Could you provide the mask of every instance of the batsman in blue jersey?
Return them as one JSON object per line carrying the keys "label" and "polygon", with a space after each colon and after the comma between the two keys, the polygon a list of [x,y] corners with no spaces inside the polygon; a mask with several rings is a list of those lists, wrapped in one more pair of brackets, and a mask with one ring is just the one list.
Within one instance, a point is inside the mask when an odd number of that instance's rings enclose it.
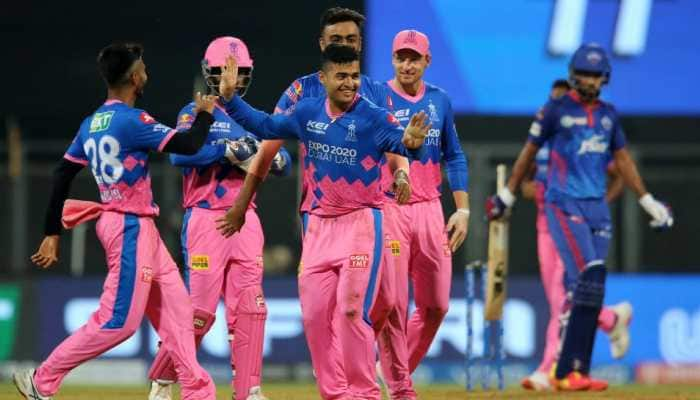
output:
{"label": "batsman in blue jersey", "polygon": [[606,193],[607,165],[613,159],[626,185],[638,195],[640,205],[651,217],[651,228],[666,229],[672,226],[673,218],[668,207],[654,198],[647,190],[626,147],[626,140],[617,113],[612,105],[599,99],[600,89],[610,81],[611,67],[605,51],[597,44],[584,44],[575,52],[569,64],[570,79],[574,89],[561,98],[549,101],[537,115],[530,128],[528,141],[518,157],[506,187],[488,199],[486,206],[489,219],[499,219],[515,202],[514,192],[518,188],[538,150],[546,141],[551,149],[545,197],[545,210],[549,229],[565,266],[564,282],[567,292],[567,302],[563,310],[562,345],[553,385],[560,390],[603,390],[607,388],[607,382],[589,378],[590,363],[598,317],[604,299],[606,272],[605,264],[612,232],[610,213],[605,197]]}

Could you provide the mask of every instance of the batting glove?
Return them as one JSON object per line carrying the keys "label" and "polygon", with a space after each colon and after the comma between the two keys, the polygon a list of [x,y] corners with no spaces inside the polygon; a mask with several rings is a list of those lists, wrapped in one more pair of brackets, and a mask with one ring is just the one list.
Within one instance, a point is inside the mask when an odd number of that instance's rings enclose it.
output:
{"label": "batting glove", "polygon": [[486,215],[489,220],[495,220],[503,217],[508,209],[512,207],[516,199],[510,190],[506,186],[496,194],[489,197],[486,202]]}
{"label": "batting glove", "polygon": [[650,227],[655,230],[662,231],[670,229],[673,225],[673,215],[670,208],[665,204],[657,200],[649,193],[647,193],[639,199],[639,203],[644,210],[651,216]]}
{"label": "batting glove", "polygon": [[231,164],[246,170],[257,151],[257,144],[254,138],[248,136],[244,136],[234,141],[226,141],[226,145],[225,156]]}

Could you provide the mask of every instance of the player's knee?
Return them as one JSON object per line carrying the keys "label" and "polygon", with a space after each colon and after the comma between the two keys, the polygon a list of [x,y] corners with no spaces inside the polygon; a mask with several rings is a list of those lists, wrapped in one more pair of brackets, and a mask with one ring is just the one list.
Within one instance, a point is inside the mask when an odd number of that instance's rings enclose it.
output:
{"label": "player's knee", "polygon": [[602,306],[605,293],[606,268],[601,262],[589,264],[584,271],[580,275],[573,293],[573,304],[578,305],[599,308]]}
{"label": "player's knee", "polygon": [[448,311],[448,306],[446,303],[443,307],[443,305],[432,307],[427,307],[425,313],[427,321],[440,322],[443,320],[446,315]]}
{"label": "player's knee", "polygon": [[349,306],[351,307],[346,307],[344,311],[343,310],[343,314],[346,318],[350,320],[354,320],[358,318],[361,314],[361,310],[357,307],[355,307]]}

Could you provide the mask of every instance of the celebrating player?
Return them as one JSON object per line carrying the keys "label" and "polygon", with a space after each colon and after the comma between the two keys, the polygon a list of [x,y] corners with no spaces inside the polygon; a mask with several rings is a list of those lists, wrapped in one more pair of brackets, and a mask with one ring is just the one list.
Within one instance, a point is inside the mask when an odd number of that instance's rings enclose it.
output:
{"label": "celebrating player", "polygon": [[500,218],[515,202],[514,192],[523,179],[539,148],[546,142],[551,146],[545,205],[548,227],[565,267],[564,280],[567,292],[567,303],[562,311],[564,315],[562,345],[553,383],[557,390],[605,390],[608,382],[592,379],[589,375],[591,358],[597,322],[604,296],[606,269],[604,264],[607,254],[612,230],[609,209],[605,199],[606,183],[606,168],[611,156],[626,185],[638,195],[640,205],[651,217],[651,226],[656,229],[666,229],[672,227],[673,219],[669,209],[648,192],[626,147],[625,137],[614,107],[598,98],[602,86],[609,81],[611,69],[606,53],[599,45],[585,43],[575,52],[569,64],[570,78],[575,89],[559,99],[549,101],[538,114],[530,129],[528,141],[519,155],[506,188],[488,199],[486,207],[489,218]]}
{"label": "celebrating player", "polygon": [[[253,109],[237,96],[225,105],[230,115],[245,128],[264,138],[299,138],[307,149],[304,162],[310,166],[313,189],[310,215],[306,225],[299,279],[299,289],[304,327],[321,394],[324,399],[339,398],[379,399],[381,394],[375,380],[375,336],[371,311],[376,293],[377,277],[384,263],[383,253],[382,212],[383,194],[380,187],[380,160],[386,151],[419,158],[421,152],[406,150],[420,148],[430,127],[425,113],[415,114],[404,131],[393,115],[375,105],[357,93],[360,82],[359,54],[348,46],[331,44],[324,50],[319,78],[327,90],[327,97],[303,99],[285,113],[271,116]],[[348,387],[345,393],[328,394],[325,386],[333,384],[320,366],[332,350],[330,337],[336,325]],[[232,221],[223,217],[219,228],[225,235],[233,232]],[[235,67],[226,67],[226,74],[235,74]],[[332,323],[337,308],[341,317]],[[233,77],[222,77],[222,84]]]}
{"label": "celebrating player", "polygon": [[[536,371],[525,378],[521,383],[524,388],[534,390],[550,390],[549,372],[556,361],[559,346],[560,320],[561,310],[565,303],[564,266],[549,232],[544,205],[544,199],[549,159],[549,145],[543,144],[536,154],[532,169],[534,177],[523,182],[521,186],[523,197],[533,199],[537,207],[537,238],[538,256],[542,281],[550,308],[550,317],[546,332],[545,347],[543,358]],[[609,334],[612,356],[620,359],[627,351],[629,344],[629,334],[628,325],[631,319],[632,309],[630,303],[624,302],[611,307],[603,307],[598,317],[598,328]],[[623,184],[621,176],[614,172],[614,161],[608,164],[609,183],[605,200],[610,202],[619,196]],[[560,99],[572,88],[567,80],[561,79],[554,82],[550,94],[550,100]]]}
{"label": "celebrating player", "polygon": [[[108,87],[107,101],[83,121],[76,136],[55,172],[53,189],[46,217],[45,236],[38,251],[31,258],[39,267],[46,268],[57,262],[62,213],[65,226],[71,227],[90,219],[99,218],[95,229],[107,255],[108,272],[98,310],[92,314],[87,323],[61,343],[37,369],[20,372],[13,376],[15,385],[26,398],[34,400],[50,399],[58,390],[64,377],[77,366],[104,353],[130,337],[140,327],[144,311],[163,341],[162,348],[172,354],[178,378],[181,382],[183,399],[215,400],[215,387],[209,375],[197,364],[192,324],[193,314],[190,300],[177,268],[160,237],[154,221],[160,210],[153,201],[148,164],[148,151],[156,151],[185,154],[195,154],[203,144],[212,121],[215,97],[197,95],[193,112],[194,120],[189,130],[177,131],[159,123],[147,113],[134,107],[136,99],[141,96],[147,80],[146,67],[142,59],[143,47],[133,44],[113,44],[102,49],[97,58],[99,70]],[[99,189],[102,204],[70,200],[64,205],[73,179],[80,170],[89,164]]]}
{"label": "celebrating player", "polygon": [[[467,162],[459,142],[449,98],[443,90],[424,81],[422,77],[431,60],[428,36],[412,29],[398,32],[393,41],[392,59],[395,75],[387,84],[390,88],[395,117],[401,122],[407,121],[421,110],[427,110],[432,127],[425,142],[425,154],[410,163],[410,173],[412,192],[408,204],[399,206],[390,194],[385,207],[385,224],[392,252],[398,259],[395,271],[396,293],[396,305],[379,337],[380,357],[383,377],[394,399],[416,399],[410,376],[426,353],[448,309],[452,267],[452,254],[466,238],[469,213]],[[457,210],[450,217],[446,227],[440,200],[441,174],[440,161],[445,161],[449,184]],[[408,320],[408,286],[409,274],[413,283],[416,309]],[[392,186],[391,173],[382,173],[383,188]]]}
{"label": "celebrating player", "polygon": [[[348,8],[334,7],[323,12],[320,22],[319,46],[322,51],[330,44],[350,46],[359,53],[362,47],[362,27],[366,18],[361,14]],[[251,164],[243,186],[235,202],[228,215],[232,222],[231,228],[236,231],[244,225],[245,213],[255,193],[267,174],[275,155],[282,144],[283,140],[264,140],[258,153]],[[347,384],[336,332],[332,330],[329,345],[330,351],[328,357],[318,361],[315,374],[319,381],[327,383],[321,386],[322,395],[332,397],[347,392]],[[294,81],[282,95],[275,108],[275,113],[282,113],[304,98],[326,97],[326,90],[320,79],[320,72],[317,71]],[[410,195],[410,187],[408,177],[408,161],[403,157],[388,153],[386,157],[390,172],[394,177],[393,190],[399,203],[407,201]],[[362,74],[359,93],[380,107],[391,109],[389,93],[384,85]],[[301,180],[302,185],[300,210],[303,228],[306,224],[313,199],[314,181],[310,175],[310,164],[305,162]],[[380,294],[374,309],[375,319],[379,319],[393,307],[394,289],[391,277],[383,275],[380,280]],[[307,149],[301,144],[300,149],[301,160]],[[375,324],[375,329],[379,329],[379,325]]]}
{"label": "celebrating player", "polygon": [[[193,156],[171,155],[172,164],[183,167],[183,205],[186,209],[181,236],[186,269],[185,280],[190,292],[194,309],[195,340],[198,344],[214,322],[216,309],[219,299],[223,295],[227,313],[227,320],[231,342],[231,364],[235,371],[232,385],[237,399],[259,400],[264,398],[261,393],[262,348],[267,311],[261,286],[263,274],[262,256],[264,239],[261,225],[253,205],[247,211],[246,223],[239,234],[225,239],[216,231],[214,222],[232,205],[245,176],[245,169],[256,152],[258,139],[232,120],[218,104],[213,113],[215,122],[210,129],[205,145]],[[253,63],[245,43],[235,37],[220,37],[210,43],[202,61],[203,75],[211,91],[217,95],[221,71],[227,56],[235,56],[238,64],[237,92],[243,97],[251,82]],[[165,350],[159,351],[149,375],[153,382],[150,400],[170,400],[170,385],[176,378],[172,357]],[[288,153],[282,148],[274,159],[273,174],[288,174],[291,166]],[[190,103],[183,108],[178,117],[178,129],[187,129],[192,125],[194,104]]]}

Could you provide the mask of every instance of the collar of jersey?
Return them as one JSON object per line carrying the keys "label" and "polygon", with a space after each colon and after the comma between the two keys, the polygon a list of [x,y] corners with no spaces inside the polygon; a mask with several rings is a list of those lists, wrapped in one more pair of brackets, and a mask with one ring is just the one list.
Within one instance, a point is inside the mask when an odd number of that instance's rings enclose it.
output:
{"label": "collar of jersey", "polygon": [[347,110],[337,114],[332,113],[330,106],[329,98],[327,97],[326,96],[325,105],[325,110],[327,115],[331,121],[334,121],[340,118],[356,104],[359,99],[360,95],[356,93],[355,97],[350,105]]}
{"label": "collar of jersey", "polygon": [[426,89],[425,81],[421,80],[421,85],[415,96],[412,96],[406,93],[398,86],[394,83],[394,79],[387,81],[387,83],[391,90],[406,100],[412,103],[416,103],[423,99]]}

